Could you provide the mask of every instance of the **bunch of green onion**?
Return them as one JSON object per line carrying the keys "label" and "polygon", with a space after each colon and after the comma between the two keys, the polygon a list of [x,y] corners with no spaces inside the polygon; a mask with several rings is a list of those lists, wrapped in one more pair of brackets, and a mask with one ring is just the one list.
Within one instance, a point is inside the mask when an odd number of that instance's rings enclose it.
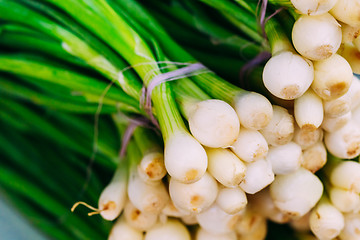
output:
{"label": "bunch of green onion", "polygon": [[359,74],[360,28],[360,2],[350,0],[302,1],[275,0],[254,2],[241,0],[168,0],[164,1],[116,0],[0,0],[0,84],[1,160],[0,189],[31,222],[53,239],[180,239],[355,239],[359,239],[360,219],[360,81],[354,74]]}

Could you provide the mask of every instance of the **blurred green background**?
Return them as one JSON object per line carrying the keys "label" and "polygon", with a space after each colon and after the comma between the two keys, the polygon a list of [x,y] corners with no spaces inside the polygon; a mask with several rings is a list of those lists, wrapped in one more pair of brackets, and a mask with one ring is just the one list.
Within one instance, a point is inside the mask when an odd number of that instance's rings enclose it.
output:
{"label": "blurred green background", "polygon": [[33,228],[33,226],[29,224],[16,209],[14,209],[10,202],[9,202],[0,191],[0,234],[2,240],[26,240],[30,239],[35,240],[45,240],[49,239]]}

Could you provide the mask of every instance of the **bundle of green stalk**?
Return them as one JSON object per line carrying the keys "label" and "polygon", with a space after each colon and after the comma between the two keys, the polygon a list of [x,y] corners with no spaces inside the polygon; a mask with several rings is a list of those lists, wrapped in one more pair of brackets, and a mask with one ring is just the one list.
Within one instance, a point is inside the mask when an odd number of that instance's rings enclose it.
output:
{"label": "bundle of green stalk", "polygon": [[[299,15],[288,1],[271,1],[269,8],[284,5],[288,8],[266,22],[257,23],[257,4],[240,1],[202,1],[215,9],[190,1],[170,1],[170,5],[150,5],[148,0],[142,5],[135,1],[105,0],[67,1],[51,0],[0,0],[1,36],[0,70],[3,74],[1,91],[6,94],[1,119],[19,133],[27,133],[22,142],[33,147],[39,147],[38,143],[29,142],[31,132],[80,155],[69,162],[89,158],[101,167],[106,167],[106,177],[95,174],[103,181],[109,181],[109,174],[113,176],[110,182],[104,185],[101,194],[87,186],[88,191],[98,194],[98,206],[90,215],[98,213],[106,220],[115,221],[108,239],[226,239],[279,239],[284,230],[267,233],[267,220],[294,228],[290,238],[304,239],[313,237],[310,231],[319,239],[358,239],[360,224],[359,172],[360,134],[359,118],[360,106],[360,81],[352,75],[356,68],[336,53],[343,38],[338,22],[332,15],[356,29],[357,23],[351,23],[337,15],[343,4],[352,4],[346,1],[332,1],[331,13]],[[261,94],[242,89],[226,81],[197,62],[184,48],[218,72],[229,68],[228,63],[240,53],[237,67],[246,66],[246,62],[265,51],[271,51],[273,57],[264,65],[259,65],[248,77],[250,85],[259,85],[258,73],[262,73],[269,99],[280,99],[291,101],[287,108],[278,100],[271,102]],[[104,239],[99,225],[87,232],[85,225],[76,229],[70,222],[63,236],[59,230],[54,233],[45,225],[39,226],[55,239],[64,239],[70,235],[79,239]],[[188,41],[183,49],[168,33],[180,34],[172,25],[174,21],[183,31],[198,40],[204,48],[214,43],[221,43],[212,55],[210,46],[206,53],[188,46],[198,41]],[[295,31],[302,19],[319,19],[321,25],[311,22],[317,29],[310,33],[314,51],[309,51],[295,42],[304,43],[309,40]],[[112,126],[113,138],[98,141],[102,128],[97,128],[100,116],[107,117]],[[58,203],[49,195],[42,203],[53,202],[55,211],[47,205],[45,211],[57,220],[62,219],[64,202]],[[28,191],[19,193],[10,185],[3,188],[22,206],[24,197],[32,196]],[[14,148],[20,145],[15,139],[4,149],[10,166],[17,158]],[[40,116],[44,113],[29,101],[55,114],[59,121],[44,122]],[[96,202],[93,197],[82,194],[81,199],[68,198],[74,202],[80,200],[92,205]],[[210,56],[224,50],[218,68]],[[50,188],[57,180],[38,186],[34,183],[33,189]],[[117,156],[120,137],[126,151]],[[59,130],[67,127],[65,122],[81,132]],[[89,132],[89,113],[95,118],[95,126],[90,124]],[[289,24],[295,22],[294,27],[279,24],[278,18]],[[218,23],[209,16],[214,13],[222,20]],[[178,13],[169,17],[164,13],[164,9]],[[354,34],[344,45],[357,41]],[[144,116],[154,124],[149,129],[147,121],[143,121]],[[74,121],[66,112],[76,114]],[[262,25],[269,41],[261,33]],[[128,134],[130,128],[135,129],[132,135]],[[28,106],[30,110],[23,107],[17,101]],[[26,171],[16,165],[15,170]],[[159,131],[150,130],[158,125]],[[38,208],[42,206],[33,198]],[[304,38],[295,41],[297,35]],[[68,174],[65,168],[61,174]]]}
{"label": "bundle of green stalk", "polygon": [[[2,76],[1,83],[1,108],[0,121],[2,126],[0,135],[1,155],[0,194],[19,210],[21,214],[30,220],[31,224],[41,230],[51,239],[101,239],[106,238],[112,224],[91,219],[84,221],[87,211],[81,211],[77,216],[68,211],[80,196],[91,201],[96,201],[104,186],[109,180],[117,161],[117,152],[112,151],[119,146],[118,136],[114,133],[111,119],[104,116],[99,119],[99,135],[97,143],[97,153],[94,157],[94,170],[91,175],[86,174],[88,163],[93,154],[92,146],[93,124],[93,114],[78,115],[62,112],[55,112],[52,107],[46,108],[34,105],[17,94],[22,92],[20,88],[15,88],[16,92],[10,92],[11,88]],[[29,94],[32,90],[28,88],[27,94],[31,98],[41,97],[39,92],[36,97]],[[16,81],[14,76],[7,80]],[[85,182],[88,187],[84,189]]]}

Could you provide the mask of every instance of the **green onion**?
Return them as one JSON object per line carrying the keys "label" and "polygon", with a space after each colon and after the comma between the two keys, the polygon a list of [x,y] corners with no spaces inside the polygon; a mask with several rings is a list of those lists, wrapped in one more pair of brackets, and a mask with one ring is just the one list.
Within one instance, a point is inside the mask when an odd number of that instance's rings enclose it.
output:
{"label": "green onion", "polygon": [[246,129],[242,128],[238,137],[234,143],[230,147],[233,152],[242,160],[246,162],[252,162],[263,158],[267,155],[268,151],[268,144],[265,138],[259,131]]}
{"label": "green onion", "polygon": [[301,146],[293,142],[289,142],[289,143],[283,145],[271,147],[266,157],[267,161],[271,162],[272,169],[274,173],[279,175],[288,174],[294,172],[299,169],[302,159],[302,151]]}
{"label": "green onion", "polygon": [[244,178],[246,174],[246,167],[243,161],[242,161],[233,153],[229,149],[216,148],[212,149],[208,148],[210,149],[206,149],[207,154],[209,163],[208,164],[208,170],[210,174],[219,182],[226,187],[239,187],[240,183],[243,182]]}
{"label": "green onion", "polygon": [[314,71],[312,63],[295,52],[290,42],[275,19],[270,19],[265,26],[265,30],[269,39],[271,50],[273,56],[265,65],[263,73],[263,81],[266,88],[275,96],[282,99],[289,100],[297,98],[304,94],[305,92],[310,86],[314,78]]}
{"label": "green onion", "polygon": [[298,126],[303,129],[307,129],[308,131],[312,131],[320,127],[324,117],[324,108],[322,100],[312,89],[308,89],[302,96],[294,100],[294,114],[295,120]]}
{"label": "green onion", "polygon": [[338,0],[329,0],[323,1],[315,0],[317,1],[297,0],[270,0],[269,2],[273,4],[277,4],[283,6],[291,8],[297,8],[295,9],[299,11],[299,13],[306,15],[318,15],[323,14],[327,12],[333,8],[337,1]]}
{"label": "green onion", "polygon": [[359,12],[360,5],[359,3],[355,1],[345,0],[338,0],[335,5],[330,11],[331,14],[338,20],[347,24],[354,26],[360,26],[359,15],[360,10]]}
{"label": "green onion", "polygon": [[122,103],[125,103],[135,108],[135,109],[139,107],[137,101],[136,101],[128,96],[119,88],[111,88],[110,85],[92,78],[84,76],[55,65],[51,65],[42,61],[27,55],[2,55],[0,58],[1,66],[0,70],[9,72],[33,78],[40,79],[44,81],[48,81],[68,87],[74,90],[87,92],[98,95],[98,101],[100,101],[102,95],[104,94],[109,97]]}
{"label": "green onion", "polygon": [[178,220],[174,219],[169,219],[163,224],[159,224],[154,227],[145,233],[144,239],[148,240],[167,239],[172,238],[170,239],[179,240],[190,240],[191,236],[188,230],[183,223]]}
{"label": "green onion", "polygon": [[224,187],[224,188],[219,189],[218,195],[216,199],[216,203],[221,209],[227,213],[231,214],[235,214],[238,213],[246,207],[248,202],[247,199],[245,192],[242,189],[238,188],[228,188]]}
{"label": "green onion", "polygon": [[348,214],[344,214],[345,225],[343,230],[342,231],[339,236],[340,239],[351,239],[349,240],[357,239],[360,235],[357,230],[359,228],[360,222],[360,214],[358,213],[346,213]]}
{"label": "green onion", "polygon": [[142,179],[146,182],[146,181],[155,182],[160,180],[167,174],[166,169],[164,164],[164,160],[163,147],[159,143],[159,139],[154,132],[149,129],[142,127],[138,126],[134,131],[134,139],[142,154],[142,158],[138,166],[138,173]]}
{"label": "green onion", "polygon": [[304,168],[314,173],[321,169],[326,163],[327,161],[327,151],[325,146],[323,142],[319,141],[313,145],[303,151],[301,165]]}
{"label": "green onion", "polygon": [[[323,60],[328,58],[335,54],[340,47],[342,35],[340,25],[331,14],[326,13],[318,16],[310,16],[302,15],[295,23],[293,27],[292,34],[292,39],[295,49],[302,55],[312,60],[317,61]],[[326,36],[326,38],[322,37]]]}
{"label": "green onion", "polygon": [[127,223],[132,227],[140,231],[146,231],[150,229],[155,226],[158,222],[158,218],[159,218],[158,214],[144,211],[141,211],[134,206],[131,202],[132,201],[127,201],[127,202],[124,209],[124,216]]}
{"label": "green onion", "polygon": [[237,238],[236,233],[234,232],[223,234],[214,234],[207,231],[203,228],[199,227],[196,232],[196,239],[198,240],[202,240],[211,239],[211,238],[215,240],[217,239],[228,240],[233,240]]}
{"label": "green onion", "polygon": [[359,153],[360,149],[359,145],[360,131],[360,126],[351,120],[341,128],[335,132],[325,133],[324,138],[325,144],[329,152],[338,157],[346,159],[350,159],[356,157]]}
{"label": "green onion", "polygon": [[214,177],[207,172],[197,181],[193,183],[184,183],[180,182],[173,178],[170,178],[169,187],[169,193],[172,201],[175,207],[180,210],[184,211],[188,213],[200,213],[204,211],[209,208],[211,204],[215,202],[218,191],[218,186],[216,181]]}
{"label": "green onion", "polygon": [[241,237],[242,238],[247,240],[254,239],[262,239],[266,236],[267,232],[267,227],[266,220],[263,216],[258,214],[250,209],[246,209],[244,213],[241,216],[241,217],[235,226],[235,230]]}
{"label": "green onion", "polygon": [[225,234],[230,233],[235,229],[235,225],[241,217],[241,213],[236,214],[232,215],[225,212],[216,204],[212,204],[211,206],[204,211],[196,215],[196,219],[197,219],[200,226],[201,227],[210,233],[215,234]]}
{"label": "green onion", "polygon": [[298,170],[292,173],[285,175],[278,175],[273,182],[270,187],[270,193],[274,201],[275,206],[281,210],[295,217],[299,217],[303,216],[311,210],[316,204],[319,200],[322,195],[323,191],[323,185],[319,178],[313,174],[309,171],[302,168],[299,168]]}
{"label": "green onion", "polygon": [[123,216],[116,221],[111,230],[110,234],[108,238],[110,240],[125,239],[142,240],[143,238],[143,233],[139,230],[137,230],[129,225],[125,220]]}

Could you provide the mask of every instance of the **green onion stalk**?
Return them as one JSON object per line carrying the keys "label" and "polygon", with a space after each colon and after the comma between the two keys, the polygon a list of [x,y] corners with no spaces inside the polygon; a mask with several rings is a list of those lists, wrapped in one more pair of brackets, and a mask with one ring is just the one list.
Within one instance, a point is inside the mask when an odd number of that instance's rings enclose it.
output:
{"label": "green onion stalk", "polygon": [[[270,184],[270,193],[277,208],[294,215],[303,216],[315,206],[322,194],[322,184],[312,172],[296,165],[297,170],[286,175],[284,170],[276,172],[265,159],[242,158],[250,163],[246,165],[232,152],[225,148],[239,143],[240,126],[246,128],[242,133],[254,137],[262,136],[257,130],[273,135],[267,125],[275,126],[277,121],[284,118],[287,123],[285,142],[291,141],[294,130],[294,121],[285,109],[277,109],[287,116],[274,118],[276,109],[263,95],[245,90],[227,82],[198,63],[196,59],[173,40],[162,25],[154,18],[166,19],[165,4],[154,7],[131,0],[70,0],[10,1],[0,0],[0,46],[6,46],[0,57],[1,84],[0,121],[6,127],[0,134],[0,157],[6,159],[1,164],[0,185],[12,198],[16,204],[23,205],[27,214],[34,214],[32,207],[39,210],[38,217],[51,216],[55,223],[47,228],[48,234],[57,239],[102,239],[110,231],[108,223],[99,224],[95,216],[86,225],[78,215],[69,213],[71,204],[83,197],[88,203],[98,202],[98,209],[93,210],[107,220],[117,220],[110,234],[110,239],[123,232],[135,233],[133,239],[142,238],[142,231],[147,231],[147,236],[151,236],[158,218],[169,204],[170,196],[176,208],[187,213],[202,212],[204,227],[207,214],[215,201],[227,215],[240,211],[246,204],[244,192],[254,194]],[[183,22],[189,35],[196,37],[199,31],[203,34],[198,38],[205,43],[208,37],[221,41],[226,40],[230,49],[235,49],[243,44],[252,43],[251,48],[246,48],[246,56],[255,56],[261,51],[270,49],[273,56],[268,63],[279,57],[287,65],[286,69],[271,68],[270,73],[286,75],[289,70],[298,68],[293,62],[309,68],[306,77],[313,78],[312,65],[294,52],[286,32],[275,18],[271,18],[264,26],[269,42],[265,42],[256,19],[256,5],[239,0],[235,1],[201,0],[202,4],[186,1],[177,4],[179,11],[174,13],[175,21]],[[359,193],[356,174],[350,171],[358,167],[345,167],[353,178],[342,178],[342,168],[331,169],[331,184],[341,190],[348,189],[346,193],[337,192],[331,200],[340,199],[349,192]],[[162,138],[143,126],[138,125],[128,143],[120,140],[130,122],[126,118],[140,115],[150,118],[161,130]],[[225,29],[210,19],[208,9],[202,8],[204,3],[219,10],[224,19],[233,23],[243,34],[233,39],[233,29]],[[140,226],[126,219],[132,212],[151,214],[152,225]],[[233,208],[219,199],[219,191],[225,196],[239,195],[238,191],[229,191],[240,185],[242,204]],[[310,87],[287,86],[284,99],[294,99],[287,94]],[[231,173],[219,160],[226,155],[229,166],[238,165],[237,172]],[[268,178],[258,181],[258,169],[268,174]],[[127,153],[119,157],[117,152],[121,142]],[[93,166],[94,174],[83,176],[82,169],[89,169]],[[263,155],[268,153],[267,136],[258,141],[265,142]],[[155,17],[147,11],[144,6],[158,10]],[[328,145],[332,144],[335,134],[325,137]],[[166,75],[172,74],[177,81],[167,82]],[[300,194],[295,200],[290,196],[296,188]],[[73,181],[68,182],[62,176],[65,171]],[[194,72],[184,73],[187,68],[198,66]],[[39,144],[44,144],[45,150],[33,148]],[[38,221],[38,226],[46,228],[45,221]],[[229,188],[218,189],[218,181]],[[59,231],[56,224],[63,225],[65,231]],[[29,160],[39,164],[23,164]],[[335,150],[336,153],[343,154],[343,149]],[[197,196],[205,201],[193,201]],[[147,90],[145,96],[141,93],[146,86]],[[22,146],[24,151],[18,151],[18,146]],[[163,179],[168,172],[169,179]],[[278,174],[274,181],[274,171]],[[169,193],[166,185],[169,181]],[[94,113],[97,120],[93,122]]]}
{"label": "green onion stalk", "polygon": [[124,110],[136,113],[140,113],[138,102],[129,96],[119,88],[111,88],[107,83],[98,80],[89,76],[85,76],[74,71],[71,71],[71,69],[59,66],[50,63],[44,59],[28,54],[3,54],[0,56],[1,66],[0,70],[32,79],[34,81],[44,81],[57,84],[61,86],[69,88],[82,94],[91,101],[95,98],[97,102],[101,102],[103,97],[110,98],[111,101],[107,102],[105,99],[105,104],[110,103],[114,106]]}
{"label": "green onion stalk", "polygon": [[[41,90],[34,87],[25,87],[21,86],[24,82],[19,79],[19,80],[15,82],[10,80],[10,77],[0,79],[1,84],[3,87],[0,91],[6,95],[12,96],[29,101],[35,104],[47,107],[47,108],[54,109],[66,112],[81,113],[95,114],[98,110],[98,104],[93,103],[89,102],[85,99],[79,96],[75,96],[71,95],[71,91],[60,96],[56,96],[49,92],[42,92]],[[104,101],[100,113],[107,114],[112,113],[118,111],[118,108],[116,106],[116,102],[109,104]],[[17,77],[11,77],[13,80]],[[126,111],[125,107],[122,111]]]}
{"label": "green onion stalk", "polygon": [[[155,144],[151,143],[149,137],[150,137],[149,133],[144,135],[141,144],[137,144],[135,137],[130,137],[130,139],[125,142],[126,131],[130,128],[129,127],[121,115],[115,115],[113,118],[116,124],[123,135],[123,140],[122,144],[126,144],[126,150],[125,157],[126,155],[128,160],[127,169],[128,174],[127,195],[129,200],[136,208],[143,212],[158,214],[165,206],[170,199],[164,184],[160,179],[156,181],[144,181],[140,174],[139,167],[143,157],[142,152],[145,148],[149,151],[156,149]],[[124,127],[128,127],[125,131]],[[134,136],[138,134],[134,133]]]}
{"label": "green onion stalk", "polygon": [[312,62],[304,58],[295,52],[289,40],[279,24],[274,18],[271,18],[264,27],[268,37],[272,53],[272,57],[266,64],[263,71],[263,81],[266,88],[275,96],[282,99],[289,100],[295,99],[303,95],[310,86],[314,78],[314,70]]}
{"label": "green onion stalk", "polygon": [[[305,59],[295,52],[287,36],[288,34],[283,29],[286,27],[281,26],[274,17],[261,19],[261,15],[264,14],[267,9],[261,9],[255,4],[250,4],[244,1],[237,1],[238,5],[229,1],[202,1],[204,2],[217,10],[223,12],[228,16],[232,18],[236,25],[241,25],[248,24],[252,29],[256,29],[258,33],[262,31],[264,35],[261,42],[270,49],[273,56],[265,67],[263,77],[265,86],[271,94],[279,98],[288,100],[296,98],[302,95],[309,87],[314,76],[312,64],[310,61]],[[285,14],[281,14],[283,21],[286,22],[291,21],[290,16],[286,16]],[[245,21],[241,19],[249,15],[253,20],[251,21]],[[289,76],[286,71],[290,71],[293,79],[289,79],[281,76]],[[268,44],[264,37],[267,37],[269,42]],[[285,63],[288,67],[283,67]],[[281,77],[272,77],[276,75]],[[294,62],[290,60],[294,58]],[[259,18],[258,22],[255,21]],[[241,31],[242,29],[238,26]]]}
{"label": "green onion stalk", "polygon": [[[94,128],[92,116],[90,122],[81,118],[68,115],[64,113],[59,114],[48,109],[34,109],[34,106],[30,107],[11,98],[2,98],[1,105],[2,112],[1,119],[3,121],[10,122],[13,126],[17,127],[17,131],[30,132],[35,130],[38,135],[48,138],[49,140],[56,141],[61,145],[86,156],[91,157],[94,151],[92,147],[93,142],[88,141],[94,138],[93,134]],[[111,142],[115,140],[111,136],[111,130],[107,130],[103,121],[99,121],[99,127],[104,134],[99,135],[96,143],[97,147],[96,151],[100,153],[97,159],[104,167],[112,168],[114,162],[116,162],[117,153],[112,150],[111,146],[117,145]],[[47,118],[39,117],[45,114],[47,110]],[[71,134],[76,134],[70,139]],[[15,124],[22,124],[20,127]],[[61,127],[62,131],[59,130]]]}
{"label": "green onion stalk", "polygon": [[[217,100],[213,100],[200,88],[188,78],[178,79],[173,85],[175,90],[175,96],[176,100],[179,104],[180,109],[183,115],[187,120],[191,134],[202,144],[209,147],[226,147],[230,145],[235,141],[239,131],[240,124],[235,112],[230,105],[223,101]],[[128,16],[123,13],[131,22],[133,26],[144,34],[149,42],[151,38],[141,26],[141,25],[133,20]],[[206,74],[207,70],[199,73],[199,75]],[[165,55],[158,49],[158,55]],[[122,8],[118,7],[117,10],[121,12]]]}
{"label": "green onion stalk", "polygon": [[[105,220],[112,221],[119,217],[124,212],[132,211],[137,215],[136,211],[142,211],[154,213],[157,219],[157,212],[164,207],[168,200],[168,195],[162,182],[161,179],[166,173],[163,161],[157,166],[155,166],[157,162],[161,162],[162,153],[160,151],[162,149],[157,142],[157,137],[148,129],[135,125],[135,129],[132,137],[129,135],[135,120],[130,119],[122,113],[111,116],[118,130],[119,134],[122,138],[122,147],[119,153],[117,166],[112,178],[100,194],[98,202],[98,208],[94,208],[84,202],[78,202],[73,206],[72,211],[80,204],[84,205],[93,210],[89,215],[100,214]],[[142,165],[148,165],[142,173]],[[133,205],[134,210],[129,209],[129,204]],[[114,224],[112,232],[117,228],[117,224]],[[131,203],[127,200],[129,196]],[[110,236],[115,234],[110,232]],[[142,125],[142,122],[137,123]]]}
{"label": "green onion stalk", "polygon": [[41,53],[45,55],[54,57],[58,60],[61,60],[81,67],[85,67],[88,65],[83,61],[73,56],[65,51],[61,46],[61,42],[46,35],[42,33],[21,25],[15,24],[6,23],[1,25],[0,44],[2,46],[12,50],[20,50]]}
{"label": "green onion stalk", "polygon": [[[272,107],[269,101],[263,96],[254,92],[248,92],[225,81],[215,74],[210,72],[197,75],[192,77],[193,81],[212,97],[226,102],[232,106],[236,111],[242,125],[247,128],[254,129],[260,129],[266,126],[272,116]],[[172,39],[155,19],[151,17],[144,8],[132,1],[127,1],[124,4],[121,0],[116,2],[125,9],[128,9],[127,14],[133,13],[132,16],[136,16],[136,20],[150,32],[157,32],[156,39],[160,46],[164,46],[164,52],[172,59],[179,61],[197,61]],[[250,107],[249,102],[253,103]]]}
{"label": "green onion stalk", "polygon": [[[111,62],[107,59],[114,59],[108,54],[102,54],[102,52],[112,52],[103,46],[100,41],[93,37],[88,39],[94,46],[90,45],[88,42],[81,38],[83,36],[91,36],[87,31],[83,32],[81,28],[76,29],[75,33],[64,26],[44,16],[24,4],[8,1],[1,1],[0,3],[1,19],[30,27],[35,29],[56,39],[61,42],[62,48],[72,55],[73,55],[81,59],[105,76],[113,82],[120,85],[127,94],[139,101],[140,98],[141,84],[136,77],[129,72],[123,74],[127,77],[122,78],[121,70],[126,67],[126,66],[119,56],[116,61]],[[99,16],[90,12],[85,16],[85,11],[81,10],[81,6],[77,6],[79,4],[71,3],[72,9],[84,12],[81,16],[87,17],[90,13],[89,19],[93,19],[92,23],[101,24],[101,21],[95,21]],[[49,11],[55,16],[61,14],[57,12]],[[70,7],[68,2],[63,2],[64,6]],[[68,26],[73,22],[67,22]],[[61,17],[61,19],[67,19]],[[101,49],[101,53],[98,49]]]}
{"label": "green onion stalk", "polygon": [[[91,207],[87,203],[83,202],[79,202],[75,203],[71,210],[74,211],[76,207],[80,204],[82,204],[88,207],[94,211],[88,214],[90,216],[96,214],[101,214],[102,218],[106,220],[111,221],[119,217],[123,210],[127,199],[128,172],[129,159],[127,155],[118,156],[118,158],[116,169],[110,181],[102,191],[99,197],[98,204],[98,209]],[[124,126],[120,126],[119,122],[115,121],[114,122],[119,132],[119,136],[123,135],[124,130]]]}
{"label": "green onion stalk", "polygon": [[[228,29],[225,24],[220,25],[218,21],[214,22],[214,17],[205,11],[203,4],[198,3],[191,1],[173,1],[172,4],[159,3],[155,4],[154,3],[148,4],[149,1],[145,2],[147,8],[151,9],[152,15],[159,20],[159,21],[171,35],[175,35],[177,40],[181,40],[181,42],[187,43],[197,48],[204,49],[204,45],[208,48],[216,49],[218,47],[222,46],[222,50],[218,52],[223,55],[223,51],[232,56],[241,57],[244,59],[248,59],[253,57],[262,50],[261,47],[256,44],[251,42],[243,37],[238,35],[238,32]],[[185,28],[181,31],[178,31],[176,26],[174,25]],[[195,32],[199,32],[200,34],[195,35]],[[183,24],[179,26],[178,21]],[[197,39],[195,42],[193,38]]]}
{"label": "green onion stalk", "polygon": [[[87,5],[82,5],[83,3],[69,4],[69,2],[59,1],[53,1],[54,4],[66,11],[84,25],[93,31],[99,37],[105,41],[118,53],[123,56],[143,80],[145,85],[149,85],[151,79],[148,74],[151,73],[158,76],[161,72],[157,64],[158,60],[153,51],[141,37],[138,33],[134,31],[128,23],[119,15],[104,1],[97,2],[88,0]],[[165,143],[165,162],[168,172],[172,175],[178,174],[177,178],[183,181],[196,181],[206,171],[206,155],[204,150],[199,144],[187,131],[184,123],[174,101],[170,88],[166,82],[156,87],[152,93],[152,99],[157,118],[162,131]],[[195,155],[177,159],[178,155],[174,149],[189,148],[194,149],[194,151],[182,151],[182,153],[187,152],[193,152]],[[96,14],[98,21],[89,21],[88,15],[91,11],[78,14],[83,11],[84,7],[91,8]],[[183,166],[181,171],[178,165]],[[126,49],[132,49],[135,51],[129,51]],[[113,23],[110,26],[109,22]],[[110,31],[111,33],[104,31]]]}
{"label": "green onion stalk", "polygon": [[254,18],[255,11],[246,3],[242,4],[247,6],[243,8],[238,5],[242,1],[238,1],[235,3],[230,1],[210,0],[200,0],[210,6],[215,8],[219,11],[240,30],[250,38],[260,44],[264,42],[260,32],[259,26],[256,21],[256,18]]}
{"label": "green onion stalk", "polygon": [[163,147],[158,135],[153,131],[155,130],[148,129],[144,127],[138,126],[134,131],[134,137],[135,141],[141,152],[142,156],[140,162],[137,167],[139,175],[145,182],[149,181],[150,182],[156,182],[162,179],[166,174],[166,169],[164,164],[164,160]]}
{"label": "green onion stalk", "polygon": [[[1,189],[13,204],[19,207],[30,219],[38,227],[42,229],[50,236],[57,239],[67,239],[72,238],[83,239],[87,239],[91,236],[102,238],[108,233],[110,227],[107,223],[98,224],[96,220],[89,220],[86,225],[79,216],[69,214],[69,210],[71,205],[75,200],[84,182],[83,170],[86,165],[80,164],[88,161],[87,156],[79,153],[71,149],[65,145],[59,145],[59,139],[50,139],[36,133],[33,129],[26,132],[20,132],[3,122],[5,128],[2,130],[0,138],[1,143],[1,166],[2,172],[0,182]],[[89,186],[84,196],[91,201],[94,200],[101,190],[100,175],[94,173],[90,179]],[[65,179],[63,173],[66,172],[68,178],[73,179],[70,182]],[[40,145],[44,148],[37,148],[33,145]],[[19,146],[21,146],[21,151],[17,151]],[[27,162],[31,162],[31,164],[23,164]],[[97,166],[99,171],[102,168]]]}

